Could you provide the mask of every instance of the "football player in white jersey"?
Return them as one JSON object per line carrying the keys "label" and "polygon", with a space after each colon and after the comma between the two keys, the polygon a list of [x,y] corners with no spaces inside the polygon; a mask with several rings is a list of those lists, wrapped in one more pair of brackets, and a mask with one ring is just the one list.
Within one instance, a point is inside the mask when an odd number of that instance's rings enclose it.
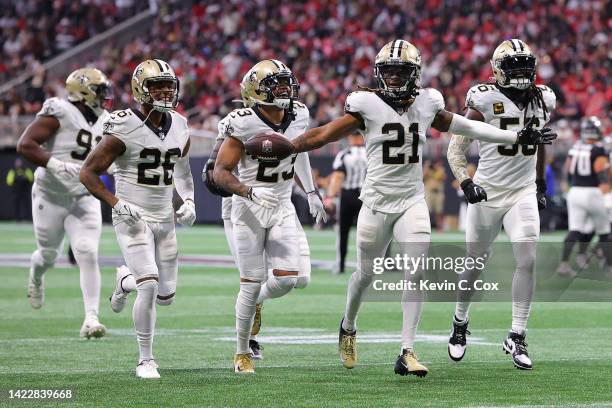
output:
{"label": "football player in white jersey", "polygon": [[[152,351],[153,336],[156,318],[156,305],[169,306],[175,298],[177,280],[178,256],[172,200],[174,187],[184,202],[176,214],[177,221],[190,227],[195,220],[194,190],[188,155],[190,143],[187,119],[173,110],[177,106],[179,83],[173,70],[164,60],[145,60],[135,68],[131,82],[134,99],[141,104],[140,110],[130,109],[113,112],[104,124],[104,137],[85,163],[80,174],[81,181],[93,195],[109,204],[113,209],[113,222],[118,242],[128,267],[118,269],[116,287],[111,297],[111,307],[117,313],[123,309],[128,293],[135,290],[137,294],[133,309],[134,324],[140,352],[136,375],[142,378],[160,378]],[[111,164],[115,163],[116,196],[106,189],[99,177]]]}
{"label": "football player in white jersey", "polygon": [[[233,226],[232,232],[240,273],[240,289],[236,304],[237,351],[234,360],[235,373],[253,373],[252,355],[249,345],[257,304],[261,304],[265,299],[283,296],[299,284],[301,274],[309,273],[310,268],[301,268],[300,226],[290,199],[294,176],[296,172],[307,193],[311,211],[318,217],[325,217],[325,210],[314,186],[307,154],[293,154],[284,160],[261,162],[246,154],[243,144],[253,137],[271,130],[278,132],[291,139],[304,132],[308,128],[309,112],[305,105],[295,100],[298,96],[299,84],[289,68],[279,60],[263,60],[250,69],[241,81],[241,94],[245,108],[234,110],[221,121],[220,130],[225,136],[218,155],[213,176],[219,187],[232,194],[231,219]],[[267,267],[273,270],[269,278]],[[233,172],[237,167],[238,178]]]}
{"label": "football player in white jersey", "polygon": [[79,171],[83,162],[94,146],[102,137],[102,124],[109,114],[104,107],[112,97],[110,82],[102,72],[93,68],[81,68],[71,73],[66,80],[67,99],[53,98],[46,100],[36,118],[28,127],[18,142],[17,151],[31,162],[39,166],[35,173],[35,180],[32,190],[32,211],[37,250],[32,254],[28,288],[29,301],[34,310],[42,307],[44,300],[44,273],[53,266],[62,248],[64,237],[67,232],[80,272],[80,282],[85,309],[85,319],[80,332],[81,336],[87,338],[104,336],[106,329],[98,320],[101,281],[98,260],[98,249],[102,225],[100,203],[88,193],[79,180]]}
{"label": "football player in white jersey", "polygon": [[[436,89],[419,87],[421,64],[420,51],[406,40],[394,40],[383,47],[376,57],[374,70],[379,89],[354,92],[347,96],[344,116],[321,127],[312,129],[292,141],[296,152],[311,150],[340,139],[359,129],[364,134],[368,164],[366,179],[360,197],[363,203],[357,222],[357,271],[352,274],[348,286],[346,311],[340,325],[339,342],[340,358],[347,369],[356,365],[356,319],[365,289],[370,286],[373,276],[373,260],[384,256],[387,247],[392,238],[399,243],[401,252],[409,256],[420,256],[426,252],[430,238],[430,224],[428,208],[425,202],[422,169],[422,151],[427,129],[432,127],[442,132],[448,131],[495,143],[509,144],[516,143],[523,144],[544,143],[557,136],[527,128],[519,132],[499,129],[485,123],[469,120],[446,111],[442,95]],[[418,362],[413,350],[413,345],[424,296],[420,290],[405,292],[402,300],[403,322],[401,352],[396,361],[395,372],[401,375],[413,374],[419,376],[427,375],[428,369]],[[424,273],[420,271],[406,271],[408,280],[419,279]]]}
{"label": "football player in white jersey", "polygon": [[[534,272],[536,255],[535,251],[540,229],[539,207],[544,208],[546,186],[544,178],[545,153],[543,146],[510,144],[505,147],[479,140],[479,163],[473,180],[468,176],[465,152],[472,141],[469,137],[453,134],[447,154],[451,169],[459,182],[468,200],[466,238],[468,256],[485,257],[489,255],[491,245],[503,226],[511,241],[516,261],[512,291],[512,327],[502,346],[511,357],[515,366],[522,369],[532,369],[532,363],[528,355],[525,340],[526,328],[535,282]],[[551,112],[555,109],[556,100],[554,92],[546,86],[535,84],[537,58],[526,43],[517,39],[503,41],[495,50],[491,62],[496,83],[475,85],[469,90],[466,98],[467,118],[488,123],[502,129],[519,130],[529,123],[541,130],[550,119]],[[465,354],[469,307],[472,293],[471,286],[482,270],[474,268],[465,272],[461,278],[468,282],[466,289],[458,292],[456,305],[448,347],[449,357],[455,361],[460,361]]]}
{"label": "football player in white jersey", "polygon": [[[608,210],[605,201],[609,200],[610,188],[610,167],[609,154],[603,143],[603,134],[601,121],[595,116],[582,119],[580,133],[580,140],[574,144],[568,153],[566,164],[572,185],[567,194],[568,217],[569,231],[565,239],[561,263],[557,269],[559,275],[570,277],[575,277],[576,273],[570,266],[569,261],[573,247],[577,242],[582,244],[585,251],[595,231],[599,237],[599,247],[604,258],[603,265],[609,274],[612,274],[612,250],[610,250],[610,226]],[[578,266],[582,269],[588,268],[588,257],[584,256],[576,259]]]}
{"label": "football player in white jersey", "polygon": [[[222,197],[222,218],[227,242],[233,259],[237,260],[236,246],[233,231],[233,225],[231,221],[232,195],[221,188],[214,181],[213,173],[218,152],[225,138],[226,121],[221,120],[218,127],[219,132],[216,143],[211,151],[211,155],[204,168],[202,176],[204,182],[211,193]],[[262,317],[263,301],[271,297],[279,297],[285,293],[276,293],[265,284],[258,298],[249,344],[252,359],[258,360],[263,359],[262,347],[257,339],[262,323]],[[300,255],[299,270],[296,283],[294,289],[302,289],[307,287],[310,281],[311,267],[309,246],[305,232],[296,214],[296,221]],[[314,181],[311,176],[311,169],[309,160],[299,159],[294,165],[295,175],[301,183],[300,177],[307,178],[306,185],[302,184],[306,192],[314,190]],[[316,194],[308,194],[310,212],[316,222],[326,221],[327,216],[318,205],[320,201]],[[268,260],[266,259],[266,268],[268,276],[273,275],[272,270],[267,267]],[[234,171],[234,175],[238,176],[237,167]]]}

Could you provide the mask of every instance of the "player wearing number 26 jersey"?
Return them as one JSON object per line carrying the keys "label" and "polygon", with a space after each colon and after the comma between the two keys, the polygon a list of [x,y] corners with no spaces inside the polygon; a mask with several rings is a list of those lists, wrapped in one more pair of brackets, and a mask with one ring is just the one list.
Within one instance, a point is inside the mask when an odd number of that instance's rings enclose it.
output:
{"label": "player wearing number 26 jersey", "polygon": [[[511,144],[500,146],[478,140],[480,160],[473,181],[467,174],[467,161],[464,155],[472,139],[459,135],[452,135],[447,154],[452,171],[463,189],[468,200],[466,239],[468,253],[474,257],[487,257],[493,242],[503,226],[511,241],[517,264],[513,285],[512,328],[504,343],[504,349],[511,354],[514,365],[522,369],[532,369],[532,363],[528,356],[524,341],[534,285],[535,249],[539,235],[540,223],[538,206],[545,206],[545,193],[544,173],[545,157],[543,146]],[[549,87],[535,84],[536,58],[527,44],[517,39],[503,41],[494,52],[491,62],[496,82],[491,84],[478,84],[468,91],[466,102],[468,118],[485,122],[501,129],[517,130],[525,126],[530,126],[535,129],[543,129],[549,120],[556,103],[555,95]],[[469,286],[458,295],[451,337],[448,346],[449,357],[456,361],[462,360],[465,350],[469,308],[472,291]],[[469,268],[462,277],[471,285],[481,271]],[[536,183],[536,160],[538,164],[538,179]]]}
{"label": "player wearing number 26 jersey", "polygon": [[[141,110],[132,109],[114,112],[104,124],[104,138],[87,160],[81,172],[81,181],[93,194],[113,207],[113,222],[118,242],[128,267],[118,268],[116,286],[111,298],[111,307],[116,312],[122,311],[128,292],[137,291],[137,296],[134,305],[133,316],[140,352],[136,375],[142,378],[160,378],[151,350],[156,317],[156,305],[170,305],[174,300],[177,281],[178,257],[172,198],[174,187],[183,200],[183,204],[176,214],[177,220],[184,225],[192,225],[195,219],[194,192],[188,154],[190,142],[187,120],[173,110],[178,104],[178,80],[172,68],[163,60],[146,60],[137,66],[132,77],[132,89],[135,100],[141,104]],[[115,162],[116,196],[110,193],[100,181],[99,175]]]}
{"label": "player wearing number 26 jersey", "polygon": [[[426,254],[431,234],[428,208],[425,202],[422,176],[422,150],[428,128],[432,127],[443,132],[449,131],[494,143],[538,144],[555,137],[533,129],[524,129],[519,132],[499,129],[487,124],[472,121],[446,111],[442,95],[436,89],[420,88],[421,54],[415,46],[404,40],[395,40],[385,45],[377,55],[374,68],[378,89],[355,92],[347,96],[344,116],[325,125],[308,131],[292,141],[297,152],[311,150],[344,137],[358,129],[363,133],[366,145],[367,163],[366,181],[360,197],[363,203],[357,222],[357,246],[358,268],[349,281],[346,307],[339,331],[339,349],[341,360],[346,368],[353,368],[356,363],[356,320],[363,294],[373,281],[373,263],[376,258],[382,258],[392,238],[398,243],[403,254],[410,257],[417,257]],[[424,296],[421,290],[405,291],[402,301],[403,317],[401,353],[396,360],[395,369],[396,374],[425,376],[429,370],[417,361],[413,346]],[[423,275],[423,270],[406,272],[406,279],[416,283]]]}
{"label": "player wearing number 26 jersey", "polygon": [[100,273],[98,263],[98,249],[101,230],[101,215],[99,202],[89,194],[79,180],[79,171],[82,164],[102,135],[102,124],[109,114],[103,107],[110,97],[110,82],[100,70],[89,68],[82,68],[71,73],[66,81],[67,99],[53,98],[46,100],[33,123],[26,129],[17,146],[18,152],[31,162],[39,166],[35,173],[35,180],[32,190],[32,211],[37,250],[32,254],[28,290],[29,303],[36,309],[42,307],[44,300],[44,274],[56,261],[62,248],[66,232],[80,270],[80,279],[85,309],[85,319],[80,332],[81,336],[87,338],[104,336],[106,329],[99,321]]}

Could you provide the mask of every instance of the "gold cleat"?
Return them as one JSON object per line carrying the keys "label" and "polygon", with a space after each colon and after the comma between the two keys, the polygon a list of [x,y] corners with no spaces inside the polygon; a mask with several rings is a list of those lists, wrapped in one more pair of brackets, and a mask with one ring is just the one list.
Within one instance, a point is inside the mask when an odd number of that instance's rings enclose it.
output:
{"label": "gold cleat", "polygon": [[356,332],[357,331],[349,332],[343,329],[341,321],[339,332],[339,349],[340,359],[344,367],[348,369],[351,369],[355,367],[357,359]]}
{"label": "gold cleat", "polygon": [[421,364],[418,360],[414,352],[410,350],[405,349],[402,351],[402,355],[398,356],[396,361],[394,370],[396,374],[403,376],[408,375],[415,375],[419,377],[422,377],[426,376],[428,372],[428,368]]}
{"label": "gold cleat", "polygon": [[255,313],[254,318],[253,327],[252,325],[251,335],[253,336],[257,335],[260,331],[262,321],[261,317],[261,313],[263,306],[263,304],[257,304]]}
{"label": "gold cleat", "polygon": [[250,353],[246,353],[244,354],[236,354],[234,360],[234,367],[235,373],[244,374],[254,374],[255,372]]}

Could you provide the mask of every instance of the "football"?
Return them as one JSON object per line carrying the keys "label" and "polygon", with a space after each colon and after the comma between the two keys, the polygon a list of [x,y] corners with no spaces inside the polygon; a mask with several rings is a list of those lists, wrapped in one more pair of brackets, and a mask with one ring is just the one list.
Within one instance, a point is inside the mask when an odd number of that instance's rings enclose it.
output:
{"label": "football", "polygon": [[252,156],[253,158],[264,161],[275,161],[282,160],[294,153],[294,146],[285,136],[276,132],[270,131],[261,133],[249,139],[244,145],[247,154]]}

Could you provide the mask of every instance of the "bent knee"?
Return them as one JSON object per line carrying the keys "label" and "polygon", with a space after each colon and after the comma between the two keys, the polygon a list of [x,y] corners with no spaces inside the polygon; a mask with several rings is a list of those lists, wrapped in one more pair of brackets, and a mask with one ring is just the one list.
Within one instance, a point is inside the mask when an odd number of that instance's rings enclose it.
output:
{"label": "bent knee", "polygon": [[59,251],[56,249],[52,249],[44,248],[40,250],[40,254],[42,259],[45,264],[48,264],[53,265],[56,261],[59,256]]}
{"label": "bent knee", "polygon": [[156,303],[161,306],[168,306],[172,304],[175,298],[175,292],[168,295],[164,295],[158,294],[156,299]]}
{"label": "bent knee", "polygon": [[294,288],[298,289],[302,289],[307,287],[309,285],[310,281],[310,276],[298,276]]}
{"label": "bent knee", "polygon": [[97,252],[98,248],[98,243],[91,239],[81,239],[72,244],[72,248],[75,253],[84,254],[93,254]]}

